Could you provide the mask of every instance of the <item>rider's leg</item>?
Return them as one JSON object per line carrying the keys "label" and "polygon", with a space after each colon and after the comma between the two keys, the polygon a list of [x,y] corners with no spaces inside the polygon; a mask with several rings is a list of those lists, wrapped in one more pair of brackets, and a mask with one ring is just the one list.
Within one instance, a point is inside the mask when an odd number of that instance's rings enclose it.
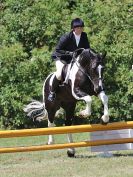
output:
{"label": "rider's leg", "polygon": [[51,86],[51,90],[49,95],[48,98],[49,101],[54,101],[56,96],[56,91],[59,85],[59,83],[61,79],[62,67],[63,69],[64,64],[59,60],[57,60],[56,63],[56,68],[55,77],[53,79]]}
{"label": "rider's leg", "polygon": [[59,60],[57,60],[56,63],[56,70],[55,75],[58,80],[61,80],[62,68],[63,70],[64,64]]}
{"label": "rider's leg", "polygon": [[69,76],[72,63],[71,62],[68,66],[67,72],[64,83],[66,83],[67,85],[68,81]]}

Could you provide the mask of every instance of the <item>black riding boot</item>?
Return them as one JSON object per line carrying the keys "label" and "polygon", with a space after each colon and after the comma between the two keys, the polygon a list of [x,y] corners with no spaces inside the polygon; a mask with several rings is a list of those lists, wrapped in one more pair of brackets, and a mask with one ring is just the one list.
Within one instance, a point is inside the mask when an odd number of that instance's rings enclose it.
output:
{"label": "black riding boot", "polygon": [[60,82],[56,77],[56,75],[53,80],[50,93],[48,97],[48,100],[52,102],[53,101],[54,101],[56,97],[56,93],[55,93],[59,85],[59,81]]}

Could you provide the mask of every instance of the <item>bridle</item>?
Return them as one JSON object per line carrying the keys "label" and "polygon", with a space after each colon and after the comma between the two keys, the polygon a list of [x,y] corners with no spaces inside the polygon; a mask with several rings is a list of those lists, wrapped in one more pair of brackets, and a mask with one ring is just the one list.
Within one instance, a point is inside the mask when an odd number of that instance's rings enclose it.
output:
{"label": "bridle", "polygon": [[81,65],[80,65],[78,61],[75,61],[75,63],[80,71],[89,78],[92,83],[93,83],[93,82],[89,74],[85,72]]}
{"label": "bridle", "polygon": [[[76,57],[73,56],[72,63],[75,63],[79,70],[86,76],[88,77],[86,78],[90,78],[89,79],[92,83],[94,87],[94,84],[90,76],[87,72],[85,72],[83,68],[80,64],[77,58],[79,57],[76,58]],[[101,70],[103,68],[102,65],[99,64],[97,68],[98,68],[98,72],[99,76],[98,78],[99,82],[99,86],[101,86],[101,91],[103,91],[102,81]],[[83,52],[85,50],[84,48]],[[88,50],[90,50],[89,48]]]}

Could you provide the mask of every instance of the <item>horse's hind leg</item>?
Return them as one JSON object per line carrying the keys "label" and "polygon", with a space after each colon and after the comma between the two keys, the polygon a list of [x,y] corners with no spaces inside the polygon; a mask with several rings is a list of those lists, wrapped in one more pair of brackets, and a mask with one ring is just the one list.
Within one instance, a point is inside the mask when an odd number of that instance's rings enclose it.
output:
{"label": "horse's hind leg", "polygon": [[[48,126],[49,128],[54,127],[55,127],[54,120],[55,115],[56,111],[52,110],[49,112],[48,113]],[[53,135],[49,135],[48,138],[48,144],[54,144],[54,136]]]}
{"label": "horse's hind leg", "polygon": [[[74,112],[76,105],[75,103],[65,103],[64,107],[65,113],[66,111],[66,116],[65,125],[67,126],[71,126],[73,121],[74,116]],[[75,155],[75,149],[73,148],[69,148],[67,151],[68,156],[70,157],[74,157]],[[71,133],[69,133],[68,135],[67,133],[68,142],[71,143],[73,142],[73,138]]]}

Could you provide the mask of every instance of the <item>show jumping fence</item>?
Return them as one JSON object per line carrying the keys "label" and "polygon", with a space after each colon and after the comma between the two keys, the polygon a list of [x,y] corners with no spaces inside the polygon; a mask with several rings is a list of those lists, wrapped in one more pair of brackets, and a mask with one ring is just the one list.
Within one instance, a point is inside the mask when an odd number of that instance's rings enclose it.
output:
{"label": "show jumping fence", "polygon": [[[124,122],[110,123],[107,125],[91,124],[93,125],[80,125],[60,127],[48,128],[29,129],[19,130],[10,130],[0,131],[0,138],[7,138],[20,137],[35,136],[48,135],[72,133],[76,133],[91,132],[97,131],[116,130],[133,128],[133,121],[128,121],[130,122]],[[0,153],[5,153],[22,152],[35,151],[50,150],[59,149],[70,148],[85,147],[92,146],[107,145],[116,144],[133,143],[133,138],[123,138],[119,139],[102,140],[88,141],[77,142],[61,144],[43,145],[34,146],[14,147],[4,147],[0,148]]]}

